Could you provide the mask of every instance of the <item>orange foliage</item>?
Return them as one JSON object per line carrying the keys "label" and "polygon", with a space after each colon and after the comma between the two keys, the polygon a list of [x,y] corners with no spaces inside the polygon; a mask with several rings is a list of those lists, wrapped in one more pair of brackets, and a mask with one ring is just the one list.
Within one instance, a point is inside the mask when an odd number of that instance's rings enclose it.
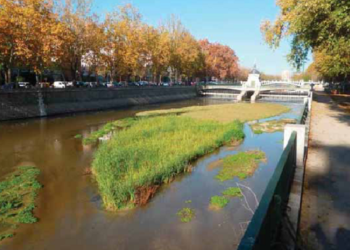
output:
{"label": "orange foliage", "polygon": [[210,43],[207,39],[199,41],[199,43],[202,48],[204,55],[205,53],[206,75],[208,76],[215,77],[220,80],[233,79],[237,77],[239,69],[238,66],[238,58],[235,53],[230,47],[222,45],[218,43]]}

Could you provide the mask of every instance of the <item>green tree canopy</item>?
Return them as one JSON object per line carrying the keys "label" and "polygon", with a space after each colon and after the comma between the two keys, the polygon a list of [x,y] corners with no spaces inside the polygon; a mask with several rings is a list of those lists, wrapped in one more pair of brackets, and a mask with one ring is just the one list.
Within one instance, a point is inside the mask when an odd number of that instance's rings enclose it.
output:
{"label": "green tree canopy", "polygon": [[261,27],[266,42],[273,47],[278,47],[282,39],[286,37],[292,37],[291,48],[291,52],[288,59],[293,63],[296,68],[300,68],[305,62],[309,51],[311,50],[317,58],[323,58],[327,60],[316,60],[317,64],[315,68],[324,70],[319,72],[330,78],[337,78],[341,77],[346,78],[350,75],[350,5],[350,1],[346,0],[278,0],[277,3],[281,10],[279,15],[273,23],[269,21],[264,21]]}

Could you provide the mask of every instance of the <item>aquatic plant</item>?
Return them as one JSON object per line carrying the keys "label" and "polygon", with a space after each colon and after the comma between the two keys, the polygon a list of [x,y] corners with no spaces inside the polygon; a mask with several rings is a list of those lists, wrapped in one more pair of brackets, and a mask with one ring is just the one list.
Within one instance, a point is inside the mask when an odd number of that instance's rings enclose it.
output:
{"label": "aquatic plant", "polygon": [[107,123],[101,128],[98,130],[93,132],[87,137],[83,139],[83,144],[86,145],[90,145],[96,143],[99,139],[100,138],[113,132],[119,129],[123,129],[131,126],[136,120],[135,118],[127,118],[123,119]]}
{"label": "aquatic plant", "polygon": [[210,202],[210,206],[215,209],[221,209],[226,206],[229,202],[229,199],[223,196],[212,196]]}
{"label": "aquatic plant", "polygon": [[223,166],[220,170],[216,178],[221,181],[226,181],[232,179],[236,177],[243,179],[253,175],[258,166],[260,162],[266,159],[265,153],[261,151],[248,151],[246,152],[240,152],[234,155],[227,157],[223,159]]}
{"label": "aquatic plant", "polygon": [[[154,192],[154,187],[166,182],[180,173],[185,172],[191,161],[211,152],[223,145],[244,138],[243,128],[243,124],[237,121],[226,124],[222,124],[214,121],[201,121],[186,117],[166,116],[159,117],[153,117],[137,120],[129,128],[122,130],[108,142],[101,145],[94,156],[93,167],[93,172],[98,184],[104,206],[109,210],[117,210],[126,206],[130,203],[137,205],[141,205],[146,200],[139,196],[146,195],[150,199]],[[151,192],[146,192],[149,188]]]}
{"label": "aquatic plant", "polygon": [[281,132],[283,131],[286,124],[295,124],[297,121],[294,119],[283,119],[279,120],[273,120],[259,123],[251,124],[250,124],[252,131],[256,134],[268,133]]}
{"label": "aquatic plant", "polygon": [[73,137],[76,139],[81,139],[83,136],[80,134],[78,134]]}
{"label": "aquatic plant", "polygon": [[186,223],[192,221],[192,220],[195,216],[195,210],[187,207],[188,208],[184,208],[180,210],[177,214],[179,217],[181,221],[182,222]]}
{"label": "aquatic plant", "polygon": [[28,166],[23,167],[19,167],[16,171],[0,182],[0,240],[11,237],[13,236],[14,230],[19,224],[29,224],[34,223],[38,220],[33,215],[32,211],[35,209],[35,199],[37,194],[37,190],[41,188],[40,183],[36,179],[40,172],[40,170],[34,167]]}
{"label": "aquatic plant", "polygon": [[238,187],[231,187],[222,192],[223,195],[231,197],[242,197],[242,193],[240,188]]}

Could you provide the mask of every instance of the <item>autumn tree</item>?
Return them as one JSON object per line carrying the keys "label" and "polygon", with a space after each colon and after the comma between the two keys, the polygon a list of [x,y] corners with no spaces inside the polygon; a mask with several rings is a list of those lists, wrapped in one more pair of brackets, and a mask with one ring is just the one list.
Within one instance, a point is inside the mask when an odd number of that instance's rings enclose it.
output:
{"label": "autumn tree", "polygon": [[62,0],[58,6],[57,11],[59,14],[61,23],[65,25],[65,38],[64,36],[65,43],[63,55],[60,59],[60,63],[66,67],[68,67],[74,80],[81,79],[82,75],[82,60],[84,56],[86,61],[96,60],[101,52],[101,46],[99,46],[102,36],[101,27],[98,22],[98,16],[91,12],[92,0]]}
{"label": "autumn tree", "polygon": [[288,59],[299,69],[305,63],[309,51],[312,50],[318,58],[322,57],[326,62],[318,61],[316,68],[320,68],[323,75],[330,77],[335,77],[348,78],[350,71],[349,63],[350,61],[350,50],[348,49],[350,45],[350,2],[345,0],[303,0],[299,1],[283,0],[279,0],[277,3],[281,10],[280,14],[274,22],[266,21],[262,24],[262,29],[266,42],[275,47],[279,46],[281,39],[288,36],[292,37],[291,52]]}
{"label": "autumn tree", "polygon": [[144,52],[145,66],[149,68],[153,76],[153,82],[161,82],[162,75],[166,73],[169,66],[170,58],[170,37],[168,32],[162,25],[158,28],[153,27],[146,24],[143,29],[143,39],[145,43]]}
{"label": "autumn tree", "polygon": [[117,73],[121,79],[122,76],[128,78],[132,75],[134,77],[141,74],[145,66],[145,61],[147,60],[145,52],[144,52],[146,44],[143,38],[144,25],[141,21],[141,16],[136,8],[129,4],[120,7],[115,11],[108,14],[104,24],[107,40],[106,47],[103,49],[107,64],[107,68],[114,79]]}
{"label": "autumn tree", "polygon": [[188,30],[184,27],[179,19],[172,17],[167,24],[154,27],[143,22],[140,14],[136,8],[129,4],[122,6],[106,15],[103,22],[99,22],[99,17],[91,11],[92,0],[26,0],[16,1],[0,0],[0,70],[4,71],[6,76],[6,82],[10,82],[12,68],[21,67],[34,70],[38,75],[46,69],[60,69],[64,71],[69,70],[70,78],[82,80],[82,70],[96,75],[100,74],[107,75],[113,82],[117,79],[136,80],[152,74],[154,81],[161,81],[162,76],[168,76],[178,82],[184,78],[189,81],[194,77],[200,76],[203,70],[220,79],[233,79],[237,73],[237,58],[233,50],[228,47],[218,44],[202,43],[197,41]]}
{"label": "autumn tree", "polygon": [[169,46],[170,57],[169,61],[170,77],[174,76],[176,82],[180,81],[181,77],[184,76],[188,79],[200,71],[204,64],[202,53],[199,45],[195,38],[185,28],[179,19],[173,16],[168,20],[166,27],[170,39]]}
{"label": "autumn tree", "polygon": [[58,16],[53,11],[53,3],[42,0],[28,0],[16,1],[0,0],[0,63],[5,72],[5,77],[8,84],[11,80],[11,69],[15,67],[29,67],[39,74],[45,69],[51,67],[61,55],[63,45],[62,36],[65,27],[58,21]]}
{"label": "autumn tree", "polygon": [[236,79],[239,81],[247,81],[249,74],[251,70],[251,69],[240,66],[238,69],[237,76],[236,74]]}
{"label": "autumn tree", "polygon": [[220,80],[236,79],[239,70],[238,63],[238,58],[235,53],[230,47],[222,45],[218,43],[211,43],[207,40],[201,40],[199,42],[202,48],[202,50],[205,55],[205,61],[206,75],[210,77],[215,77]]}

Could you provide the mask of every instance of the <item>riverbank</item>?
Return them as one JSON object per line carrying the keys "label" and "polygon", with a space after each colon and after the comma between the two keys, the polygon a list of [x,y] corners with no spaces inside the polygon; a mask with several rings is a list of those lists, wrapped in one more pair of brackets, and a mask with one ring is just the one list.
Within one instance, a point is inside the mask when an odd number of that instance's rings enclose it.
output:
{"label": "riverbank", "polygon": [[137,87],[109,89],[105,88],[101,89],[39,89],[0,91],[0,121],[19,119],[23,119],[75,113],[81,112],[102,110],[128,107],[149,104],[162,103],[190,99],[197,96],[196,88],[191,86],[178,86],[174,87]]}
{"label": "riverbank", "polygon": [[300,230],[305,244],[313,249],[348,249],[350,236],[350,196],[348,191],[348,187],[350,179],[350,170],[349,166],[350,158],[350,115],[343,109],[337,106],[327,94],[320,92],[315,92],[312,111],[310,147],[305,172],[305,179]]}

